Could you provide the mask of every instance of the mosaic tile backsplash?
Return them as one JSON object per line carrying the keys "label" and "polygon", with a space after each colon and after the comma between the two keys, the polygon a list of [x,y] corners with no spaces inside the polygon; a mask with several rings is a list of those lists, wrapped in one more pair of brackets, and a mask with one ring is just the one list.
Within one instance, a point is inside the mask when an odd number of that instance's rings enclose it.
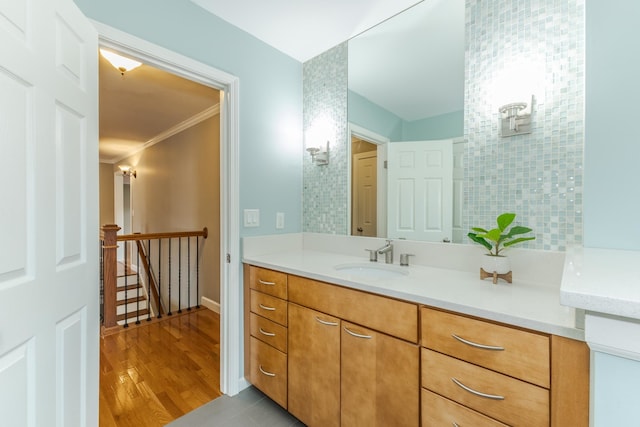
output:
{"label": "mosaic tile backsplash", "polygon": [[[467,140],[465,177],[463,230],[473,226],[490,227],[498,214],[509,211],[517,213],[516,222],[533,228],[536,240],[528,243],[528,247],[549,250],[564,250],[568,244],[582,243],[583,149],[584,144],[585,52],[584,0],[512,0],[506,1],[466,0],[465,136]],[[501,85],[509,86],[509,70],[528,71],[534,97],[531,134],[502,138],[499,134],[498,106],[492,101]]]}
{"label": "mosaic tile backsplash", "polygon": [[306,140],[312,126],[320,118],[329,127],[330,143],[330,157],[328,165],[319,166],[313,163],[311,157],[305,150],[303,160],[303,231],[336,234],[348,234],[347,214],[348,198],[347,179],[349,155],[347,151],[347,93],[348,76],[347,72],[348,46],[345,42],[303,64],[303,128]]}
{"label": "mosaic tile backsplash", "polygon": [[[564,250],[568,245],[582,243],[583,148],[584,136],[585,0],[466,0],[465,104],[464,129],[466,143],[463,231],[475,226],[492,227],[499,213],[510,211],[517,213],[516,222],[532,228],[537,239],[524,245],[531,249]],[[331,144],[329,166],[315,166],[305,150],[303,161],[303,231],[348,235],[347,212],[348,201],[347,176],[349,155],[346,150],[347,132],[347,42],[303,63],[304,128],[306,132],[317,117],[328,115],[336,138]],[[499,134],[499,115],[496,93],[523,77],[512,70],[527,70],[531,86],[528,103],[534,95],[531,134],[502,138]]]}

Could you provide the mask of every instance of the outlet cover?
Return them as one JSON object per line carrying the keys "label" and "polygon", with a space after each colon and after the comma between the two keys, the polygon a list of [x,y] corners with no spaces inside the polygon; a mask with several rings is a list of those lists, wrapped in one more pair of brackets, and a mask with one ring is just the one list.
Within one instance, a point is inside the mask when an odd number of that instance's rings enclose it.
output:
{"label": "outlet cover", "polygon": [[284,228],[285,220],[285,214],[282,212],[277,212],[276,217],[276,229],[282,229]]}

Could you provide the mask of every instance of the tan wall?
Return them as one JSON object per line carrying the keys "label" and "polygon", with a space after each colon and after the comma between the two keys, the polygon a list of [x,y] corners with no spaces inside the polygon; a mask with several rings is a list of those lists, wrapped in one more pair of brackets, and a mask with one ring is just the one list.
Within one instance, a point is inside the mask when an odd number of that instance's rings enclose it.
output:
{"label": "tan wall", "polygon": [[220,300],[220,246],[219,224],[220,176],[219,162],[220,142],[220,131],[219,114],[118,163],[132,165],[137,173],[137,178],[132,179],[131,189],[133,196],[133,214],[132,231],[146,233],[150,232],[199,230],[206,226],[210,234],[201,251],[200,278],[200,294],[217,302]]}
{"label": "tan wall", "polygon": [[107,224],[114,224],[114,164],[100,163],[99,168],[99,200],[100,206],[99,210],[100,220],[100,226]]}

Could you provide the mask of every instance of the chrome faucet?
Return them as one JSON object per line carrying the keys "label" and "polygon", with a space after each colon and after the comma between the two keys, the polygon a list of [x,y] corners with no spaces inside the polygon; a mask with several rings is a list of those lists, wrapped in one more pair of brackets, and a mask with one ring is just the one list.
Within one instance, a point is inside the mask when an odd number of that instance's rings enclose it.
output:
{"label": "chrome faucet", "polygon": [[378,254],[384,254],[385,256],[385,263],[390,264],[394,263],[393,262],[393,246],[391,242],[393,242],[391,240],[387,240],[385,246],[382,247],[377,250]]}

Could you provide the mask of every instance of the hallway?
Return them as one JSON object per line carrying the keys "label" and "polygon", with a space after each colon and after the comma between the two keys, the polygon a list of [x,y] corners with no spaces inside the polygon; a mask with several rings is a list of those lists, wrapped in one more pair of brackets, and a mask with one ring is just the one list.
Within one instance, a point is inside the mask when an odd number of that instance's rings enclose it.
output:
{"label": "hallway", "polygon": [[101,338],[100,351],[100,380],[99,419],[101,427],[151,427],[162,426],[222,395],[219,386],[220,323],[219,314],[207,309],[200,309],[187,314],[178,315],[148,324],[143,321],[141,325]]}

